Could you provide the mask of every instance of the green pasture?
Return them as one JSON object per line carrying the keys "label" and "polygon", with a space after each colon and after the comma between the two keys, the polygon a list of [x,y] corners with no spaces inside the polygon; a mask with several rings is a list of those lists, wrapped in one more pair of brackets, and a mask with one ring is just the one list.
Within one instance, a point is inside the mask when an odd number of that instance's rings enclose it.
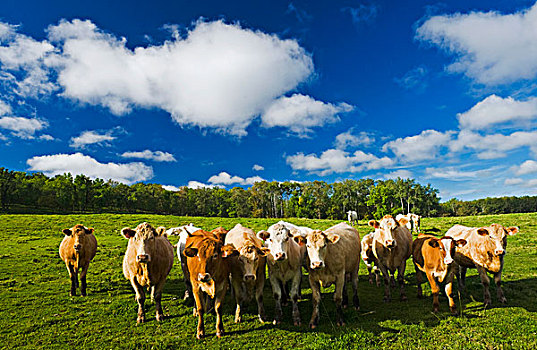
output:
{"label": "green pasture", "polygon": [[[423,284],[426,298],[417,300],[414,267],[409,259],[405,276],[408,302],[399,301],[397,288],[392,290],[393,302],[383,303],[383,289],[367,283],[367,271],[362,262],[360,270],[359,293],[361,308],[358,312],[351,308],[345,310],[346,327],[335,326],[335,309],[332,297],[333,287],[324,290],[319,327],[313,332],[307,327],[311,313],[311,293],[306,277],[303,281],[300,308],[303,326],[292,326],[290,307],[284,309],[284,322],[277,327],[269,323],[262,324],[257,320],[255,303],[251,303],[240,324],[233,323],[234,302],[228,293],[224,307],[224,325],[227,334],[220,340],[215,337],[215,315],[206,315],[206,338],[200,341],[195,338],[197,319],[192,316],[192,309],[182,299],[184,288],[180,266],[177,258],[164,290],[162,302],[166,319],[160,323],[154,320],[154,304],[146,302],[148,322],[136,326],[136,304],[131,286],[123,276],[121,265],[127,242],[118,232],[125,226],[135,227],[138,223],[146,221],[156,226],[172,227],[191,222],[207,230],[220,226],[230,229],[237,221],[256,230],[265,229],[279,219],[236,219],[138,215],[97,214],[93,215],[0,215],[0,348],[13,349],[168,349],[284,349],[297,348],[320,349],[377,348],[414,349],[537,349],[537,214],[514,214],[489,216],[422,219],[422,229],[438,228],[443,232],[456,223],[472,226],[487,225],[494,222],[520,226],[520,233],[509,239],[502,284],[509,303],[502,305],[497,301],[495,287],[491,285],[492,307],[484,309],[482,288],[475,270],[470,270],[467,279],[467,290],[456,303],[463,307],[460,316],[450,316],[445,296],[440,298],[441,313],[433,314],[429,285]],[[69,278],[64,264],[58,254],[58,247],[64,235],[61,230],[79,223],[94,228],[99,245],[97,255],[88,269],[88,297],[69,297]],[[326,220],[288,219],[295,224],[325,229],[338,222]],[[274,305],[270,285],[267,280],[264,299],[268,318],[272,319]],[[361,235],[371,232],[365,221],[356,225]],[[178,239],[172,236],[172,244]]]}

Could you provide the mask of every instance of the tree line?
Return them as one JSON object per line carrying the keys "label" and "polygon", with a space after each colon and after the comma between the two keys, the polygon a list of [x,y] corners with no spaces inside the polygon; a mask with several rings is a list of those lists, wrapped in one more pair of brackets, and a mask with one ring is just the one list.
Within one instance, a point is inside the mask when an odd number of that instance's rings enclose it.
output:
{"label": "tree line", "polygon": [[248,188],[236,187],[229,190],[221,188],[194,188],[182,187],[177,191],[167,191],[160,184],[140,183],[129,185],[110,180],[91,179],[84,175],[73,176],[69,173],[48,177],[41,173],[16,172],[0,167],[0,207],[2,212],[19,213],[144,213],[167,214],[184,216],[276,218],[293,217],[325,219],[345,219],[347,210],[356,210],[360,219],[380,218],[384,215],[412,212],[424,216],[493,214],[508,212],[536,211],[537,197],[488,198],[483,200],[464,202],[456,200],[440,203],[437,189],[432,188],[430,184],[424,186],[411,179],[382,180],[364,179],[329,183],[322,181],[298,182],[258,182]]}

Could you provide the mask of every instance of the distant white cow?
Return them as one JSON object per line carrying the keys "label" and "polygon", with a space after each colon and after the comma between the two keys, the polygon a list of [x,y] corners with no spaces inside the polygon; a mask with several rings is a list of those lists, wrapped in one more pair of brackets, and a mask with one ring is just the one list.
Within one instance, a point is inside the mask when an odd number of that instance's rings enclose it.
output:
{"label": "distant white cow", "polygon": [[415,232],[419,233],[420,231],[420,226],[421,216],[411,213],[409,213],[405,215],[399,213],[396,217],[396,221],[399,221],[400,218],[406,218],[408,221],[405,226],[409,229],[410,232]]}
{"label": "distant white cow", "polygon": [[358,219],[358,216],[356,211],[349,211],[347,212],[348,220],[349,224],[354,225]]}

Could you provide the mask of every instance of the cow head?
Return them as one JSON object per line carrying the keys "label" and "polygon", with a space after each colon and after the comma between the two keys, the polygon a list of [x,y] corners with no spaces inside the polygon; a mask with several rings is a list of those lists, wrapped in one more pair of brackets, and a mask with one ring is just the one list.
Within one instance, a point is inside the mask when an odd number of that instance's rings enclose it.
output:
{"label": "cow head", "polygon": [[128,227],[122,229],[121,234],[127,239],[129,239],[129,245],[132,245],[136,253],[136,261],[139,263],[147,263],[151,261],[152,255],[156,253],[155,240],[158,236],[165,234],[166,229],[163,227],[153,228],[148,222],[143,222],[137,226],[135,230]]}
{"label": "cow head", "polygon": [[364,262],[368,263],[369,255],[372,249],[372,244],[374,232],[372,232],[363,237],[361,241],[361,257]]}
{"label": "cow head", "polygon": [[240,250],[238,259],[240,262],[243,269],[243,277],[244,281],[252,281],[256,279],[257,270],[259,265],[260,259],[266,256],[270,251],[268,248],[262,247],[251,240],[249,240],[247,233],[244,233],[245,238],[246,242]]}
{"label": "cow head", "polygon": [[258,238],[264,240],[267,247],[274,258],[275,261],[283,261],[288,258],[288,248],[291,237],[292,239],[292,234],[290,230],[284,225],[280,224],[274,224],[272,233],[265,231],[261,231],[257,233]]}
{"label": "cow head", "polygon": [[305,241],[309,259],[310,259],[310,268],[313,270],[317,270],[321,269],[325,267],[325,260],[327,252],[327,248],[329,244],[334,244],[338,242],[340,238],[340,236],[336,234],[327,234],[322,231],[318,230],[314,230],[305,237],[298,235],[294,236],[294,240],[299,244],[303,244]]}
{"label": "cow head", "polygon": [[507,228],[499,224],[493,224],[489,226],[477,229],[477,233],[481,236],[489,240],[494,244],[494,255],[499,256],[505,254],[505,249],[507,245],[507,236],[515,234],[519,232],[519,227],[514,226]]}
{"label": "cow head", "polygon": [[78,253],[83,249],[86,239],[86,235],[93,234],[94,230],[93,228],[87,228],[80,224],[79,224],[70,229],[65,228],[62,232],[67,236],[70,236],[72,240],[73,244],[73,249]]}
{"label": "cow head", "polygon": [[368,224],[375,228],[375,239],[388,249],[392,249],[397,246],[397,242],[393,235],[393,231],[399,226],[404,226],[409,220],[405,217],[401,217],[398,222],[390,215],[385,215],[381,221],[379,222],[375,220],[370,220]]}
{"label": "cow head", "polygon": [[238,256],[239,253],[232,244],[223,245],[222,241],[214,234],[206,231],[199,230],[194,234],[189,236],[186,243],[186,247],[183,253],[187,258],[187,264],[190,271],[191,280],[196,280],[202,290],[212,298],[214,298],[216,291],[215,282],[213,278],[217,269],[222,267],[224,260],[233,256]]}
{"label": "cow head", "polygon": [[463,239],[455,240],[451,237],[445,236],[441,238],[432,238],[428,240],[428,244],[433,248],[437,249],[441,257],[444,264],[449,265],[453,263],[453,258],[455,254],[456,247],[462,247],[466,245],[467,241]]}

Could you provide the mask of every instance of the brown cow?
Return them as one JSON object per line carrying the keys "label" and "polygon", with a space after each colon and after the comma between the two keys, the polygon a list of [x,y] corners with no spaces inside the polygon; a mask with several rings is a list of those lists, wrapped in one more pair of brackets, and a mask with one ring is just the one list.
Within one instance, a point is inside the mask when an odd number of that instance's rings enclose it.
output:
{"label": "brown cow", "polygon": [[185,249],[183,253],[186,258],[194,297],[196,305],[198,320],[197,332],[196,336],[199,340],[205,335],[204,322],[203,318],[206,306],[205,295],[215,300],[216,322],[216,333],[217,337],[221,337],[224,333],[222,317],[222,303],[228,287],[230,270],[230,256],[238,256],[239,252],[231,245],[224,245],[222,238],[213,233],[202,230],[191,233],[187,239]]}
{"label": "brown cow", "polygon": [[334,300],[336,304],[337,312],[337,325],[344,325],[342,306],[346,306],[348,302],[348,297],[345,288],[345,284],[346,274],[350,274],[353,288],[353,303],[355,308],[359,310],[359,301],[357,293],[358,273],[361,247],[359,234],[357,230],[345,222],[342,222],[324,231],[316,230],[308,233],[306,237],[299,235],[294,236],[295,241],[300,244],[306,243],[307,252],[310,261],[309,272],[309,280],[312,291],[313,313],[309,324],[312,329],[317,327],[319,319],[319,306],[321,299],[321,287],[328,287],[334,283],[335,285]]}
{"label": "brown cow", "polygon": [[375,275],[375,279],[377,287],[380,286],[380,272],[378,268],[378,263],[376,258],[373,252],[373,244],[374,232],[371,232],[363,237],[361,241],[361,257],[365,264],[368,270],[369,282],[371,284],[373,284],[373,274]]}
{"label": "brown cow", "polygon": [[239,252],[239,256],[231,258],[231,281],[237,306],[235,316],[235,323],[241,322],[241,310],[245,302],[251,299],[251,291],[254,291],[258,309],[258,317],[261,322],[265,322],[265,312],[263,302],[263,291],[265,280],[265,271],[266,261],[265,256],[271,251],[267,248],[263,247],[263,242],[256,237],[256,233],[252,230],[239,224],[228,232],[225,238],[225,244],[232,244]]}
{"label": "brown cow", "polygon": [[456,314],[456,307],[452,293],[452,285],[454,272],[457,266],[453,259],[455,253],[456,247],[461,247],[467,244],[465,239],[455,240],[451,237],[446,237],[438,238],[428,235],[421,235],[413,241],[412,248],[413,262],[415,266],[417,280],[418,294],[418,299],[423,296],[422,292],[423,274],[425,273],[431,287],[433,298],[433,311],[438,313],[439,307],[438,297],[440,289],[437,282],[445,282],[445,292],[449,302],[450,311]]}
{"label": "brown cow", "polygon": [[95,237],[93,228],[87,228],[79,224],[71,228],[62,230],[65,235],[59,247],[59,255],[65,263],[71,280],[70,296],[75,296],[78,285],[78,274],[80,271],[80,291],[82,296],[86,296],[86,287],[87,289],[86,278],[87,272],[90,262],[96,254],[97,246],[97,241]]}
{"label": "brown cow", "polygon": [[455,239],[464,239],[469,243],[461,248],[457,248],[454,259],[460,266],[458,278],[459,288],[463,289],[465,285],[465,277],[467,268],[477,268],[484,290],[484,302],[487,306],[491,304],[491,299],[489,289],[490,280],[486,273],[488,272],[493,274],[497,290],[497,296],[501,303],[505,303],[507,300],[504,295],[501,285],[501,276],[503,268],[505,251],[507,244],[507,236],[516,234],[520,229],[515,226],[507,228],[498,224],[493,224],[489,226],[478,228],[468,227],[460,225],[455,225],[446,232],[446,236],[452,237]]}
{"label": "brown cow", "polygon": [[124,275],[131,283],[136,295],[136,300],[138,304],[138,312],[137,323],[141,323],[145,321],[144,303],[145,301],[145,292],[143,287],[149,288],[151,292],[151,299],[155,301],[156,305],[156,320],[161,322],[164,318],[161,303],[162,291],[168,275],[173,265],[174,254],[172,245],[169,241],[164,227],[160,227],[156,229],[146,222],[138,225],[135,230],[126,227],[121,230],[121,234],[128,240],[128,244],[123,261],[123,271]]}
{"label": "brown cow", "polygon": [[412,235],[405,225],[407,222],[406,218],[402,218],[398,222],[390,215],[386,215],[380,222],[373,220],[369,220],[369,225],[375,228],[375,232],[373,240],[373,253],[378,262],[378,266],[383,275],[385,284],[385,290],[384,301],[388,303],[391,299],[390,284],[390,272],[394,276],[396,269],[398,272],[397,279],[400,286],[400,296],[403,301],[407,300],[404,288],[404,274],[406,266],[406,260],[411,256]]}

